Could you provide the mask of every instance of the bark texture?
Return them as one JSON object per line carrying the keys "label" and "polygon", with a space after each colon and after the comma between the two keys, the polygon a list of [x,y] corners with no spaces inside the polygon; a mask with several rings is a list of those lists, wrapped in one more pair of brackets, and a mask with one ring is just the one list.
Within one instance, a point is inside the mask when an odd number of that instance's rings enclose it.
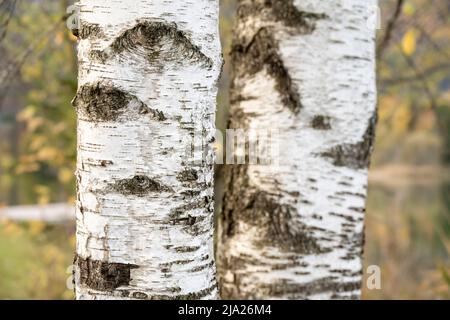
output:
{"label": "bark texture", "polygon": [[[213,248],[213,155],[211,145],[215,132],[215,111],[218,79],[222,65],[218,26],[219,3],[215,0],[175,1],[151,0],[81,0],[78,4],[80,8],[80,27],[74,32],[79,38],[78,52],[79,64],[79,90],[73,102],[78,114],[78,153],[77,178],[78,184],[77,215],[77,252],[75,260],[76,299],[205,299],[217,297]],[[207,150],[202,161],[194,161],[193,152],[198,149]]]}
{"label": "bark texture", "polygon": [[363,251],[365,206],[368,168],[373,142],[376,119],[375,52],[375,30],[368,27],[368,21],[377,0],[344,0],[328,1],[306,0],[239,0],[232,56],[234,73],[231,92],[230,128],[244,128],[248,130],[261,130],[278,127],[279,165],[231,165],[226,167],[226,191],[219,225],[218,260],[220,291],[223,299],[344,299],[360,297],[362,272],[361,256]]}

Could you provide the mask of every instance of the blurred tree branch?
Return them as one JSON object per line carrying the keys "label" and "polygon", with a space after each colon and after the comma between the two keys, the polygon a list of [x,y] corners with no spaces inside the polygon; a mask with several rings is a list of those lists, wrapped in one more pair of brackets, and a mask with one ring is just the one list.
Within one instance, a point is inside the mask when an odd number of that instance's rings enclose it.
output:
{"label": "blurred tree branch", "polygon": [[[421,79],[429,77],[438,72],[445,70],[450,70],[450,62],[445,62],[443,63],[437,64],[426,69],[422,71],[418,71],[418,75],[416,72],[414,75],[408,76],[401,76],[393,78],[383,78],[380,80],[383,84],[384,85],[400,85],[405,83],[412,82],[421,81]],[[420,77],[417,76],[419,75]]]}
{"label": "blurred tree branch", "polygon": [[382,40],[379,44],[377,48],[377,54],[378,58],[381,58],[390,41],[397,22],[401,14],[404,2],[404,0],[397,0],[396,8],[394,13],[389,22],[388,21],[387,29],[384,36]]}
{"label": "blurred tree branch", "polygon": [[[27,60],[34,52],[39,51],[39,47],[43,44],[45,39],[49,38],[61,25],[62,23],[66,22],[69,16],[68,14],[64,14],[57,22],[46,31],[41,34],[41,36],[36,39],[24,49],[23,53],[19,57],[13,61],[9,61],[2,71],[0,71],[0,111],[2,107],[1,102],[9,88],[11,81],[11,79],[17,75]],[[2,4],[7,0],[3,0]]]}
{"label": "blurred tree branch", "polygon": [[6,36],[9,22],[14,14],[16,3],[17,0],[2,0],[0,3],[0,43]]}
{"label": "blurred tree branch", "polygon": [[426,76],[422,73],[421,73],[416,65],[414,60],[404,52],[402,46],[398,45],[400,52],[410,68],[412,69],[417,79],[421,83],[423,90],[429,101],[431,110],[435,113],[436,118],[436,122],[439,131],[441,135],[445,137],[447,133],[447,124],[441,121],[439,116],[437,98],[434,94],[427,80]]}

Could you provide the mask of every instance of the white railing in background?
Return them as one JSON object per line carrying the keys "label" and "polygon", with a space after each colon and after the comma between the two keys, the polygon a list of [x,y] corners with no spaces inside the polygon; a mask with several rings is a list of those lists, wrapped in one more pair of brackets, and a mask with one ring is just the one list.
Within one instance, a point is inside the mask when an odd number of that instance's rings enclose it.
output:
{"label": "white railing in background", "polygon": [[62,203],[58,204],[40,205],[29,205],[9,207],[0,207],[0,220],[6,219],[19,222],[26,221],[40,221],[48,223],[65,223],[75,221],[75,209],[74,205]]}

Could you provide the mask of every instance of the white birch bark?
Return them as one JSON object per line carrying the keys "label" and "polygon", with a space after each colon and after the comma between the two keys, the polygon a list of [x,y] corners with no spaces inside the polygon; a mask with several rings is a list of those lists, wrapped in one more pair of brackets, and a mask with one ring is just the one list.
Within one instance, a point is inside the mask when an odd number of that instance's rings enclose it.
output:
{"label": "white birch bark", "polygon": [[278,138],[280,166],[249,165],[228,167],[218,249],[219,282],[222,298],[253,299],[279,298],[284,299],[337,299],[360,298],[361,289],[364,218],[368,169],[376,119],[375,50],[375,29],[368,24],[377,0],[340,0],[328,1],[306,0],[240,0],[233,49],[233,64],[234,76],[231,95],[231,127],[262,130],[279,128]]}
{"label": "white birch bark", "polygon": [[[213,251],[213,168],[210,153],[206,155],[209,161],[195,164],[187,157],[192,149],[210,145],[215,132],[214,128],[217,85],[222,63],[218,27],[218,0],[167,1],[160,0],[81,0],[78,5],[80,9],[80,26],[78,30],[79,90],[73,102],[78,114],[78,151],[77,170],[78,190],[77,213],[77,253],[75,263],[76,299],[208,299],[217,297]],[[201,130],[202,137],[194,141],[194,129]]]}

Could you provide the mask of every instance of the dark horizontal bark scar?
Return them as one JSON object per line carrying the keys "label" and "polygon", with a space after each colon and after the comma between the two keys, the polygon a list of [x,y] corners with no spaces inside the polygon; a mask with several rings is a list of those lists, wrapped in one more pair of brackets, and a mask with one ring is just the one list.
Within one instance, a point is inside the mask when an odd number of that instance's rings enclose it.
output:
{"label": "dark horizontal bark scar", "polygon": [[249,75],[253,75],[265,69],[266,69],[270,76],[274,78],[276,82],[276,89],[280,94],[283,105],[295,114],[299,112],[302,106],[297,86],[294,83],[288,71],[284,65],[283,60],[279,52],[278,44],[275,40],[271,31],[267,28],[261,28],[254,36],[252,40],[247,44],[234,44],[232,51],[233,64],[236,68],[237,75],[241,76]]}
{"label": "dark horizontal bark scar", "polygon": [[168,288],[167,291],[173,292],[173,295],[166,294],[158,295],[149,295],[145,293],[141,292],[132,292],[124,290],[123,292],[121,289],[121,294],[122,298],[133,298],[141,300],[199,300],[204,298],[208,296],[212,293],[217,290],[217,286],[214,282],[214,284],[204,289],[195,292],[183,294],[179,294],[179,288]]}
{"label": "dark horizontal bark scar", "polygon": [[[99,82],[92,84],[87,84],[83,85],[79,88],[75,97],[72,102],[77,111],[78,115],[84,120],[98,122],[113,121],[117,121],[121,115],[127,113],[128,119],[136,118],[148,114],[152,119],[163,122],[166,118],[163,112],[155,109],[150,108],[137,97],[122,90],[112,85]],[[134,117],[128,110],[131,103],[136,109]]]}
{"label": "dark horizontal bark scar", "polygon": [[112,189],[123,194],[128,195],[144,196],[150,193],[159,192],[167,192],[172,191],[169,187],[165,186],[156,180],[143,175],[137,175],[129,179],[123,179],[118,181],[112,185]]}
{"label": "dark horizontal bark scar", "polygon": [[112,43],[109,48],[103,51],[92,51],[91,58],[98,59],[103,62],[115,55],[123,53],[133,53],[144,57],[151,63],[156,63],[165,64],[169,62],[178,62],[182,63],[187,60],[191,63],[197,63],[208,69],[212,68],[213,64],[212,59],[206,56],[197,45],[193,44],[186,33],[178,29],[178,26],[174,23],[157,22],[143,20],[145,21],[138,21],[136,25],[120,34]]}
{"label": "dark horizontal bark scar", "polygon": [[87,39],[96,39],[102,37],[104,37],[104,33],[100,26],[97,24],[82,22],[79,28],[77,29],[73,29],[72,33],[77,37],[82,40]]}
{"label": "dark horizontal bark scar", "polygon": [[321,156],[332,159],[334,165],[340,167],[347,167],[357,169],[367,169],[370,165],[370,160],[373,150],[377,120],[376,113],[370,120],[367,128],[360,142],[353,144],[345,144],[339,145],[321,153]]}
{"label": "dark horizontal bark scar", "polygon": [[289,281],[281,280],[273,284],[268,284],[261,289],[267,291],[266,295],[273,297],[291,297],[296,298],[305,297],[309,297],[315,294],[330,292],[332,295],[346,293],[362,289],[361,288],[361,281],[356,281],[340,282],[334,277],[328,277],[302,284],[294,283]]}
{"label": "dark horizontal bark scar", "polygon": [[181,172],[177,175],[177,179],[182,182],[197,181],[198,179],[198,174],[196,170],[192,169],[187,169]]}
{"label": "dark horizontal bark scar", "polygon": [[330,117],[322,115],[317,115],[312,119],[311,124],[312,128],[316,130],[331,130],[331,128]]}
{"label": "dark horizontal bark scar", "polygon": [[115,263],[93,260],[89,258],[85,259],[77,255],[75,258],[75,263],[79,270],[81,284],[95,290],[104,291],[112,291],[119,287],[128,285],[131,280],[131,269],[137,269],[138,265],[129,264]]}

